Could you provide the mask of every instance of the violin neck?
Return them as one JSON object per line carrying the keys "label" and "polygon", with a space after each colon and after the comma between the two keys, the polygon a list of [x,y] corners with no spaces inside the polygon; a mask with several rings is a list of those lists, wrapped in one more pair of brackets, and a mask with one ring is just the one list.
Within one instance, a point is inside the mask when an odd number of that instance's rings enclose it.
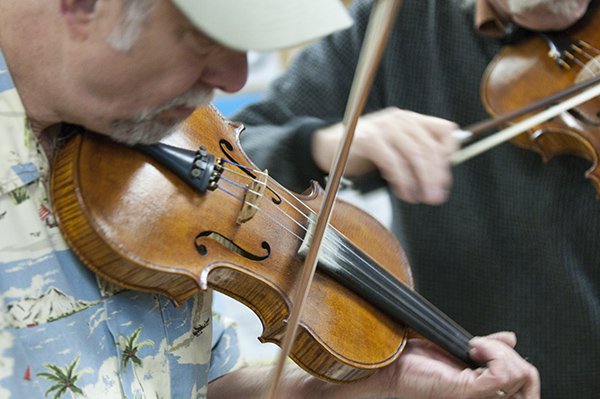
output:
{"label": "violin neck", "polygon": [[[318,270],[327,274],[339,283],[356,293],[371,304],[394,320],[411,328],[470,366],[476,368],[482,366],[473,361],[469,356],[469,342],[472,336],[458,324],[415,291],[409,288],[367,255],[354,246],[351,242],[329,227],[325,235],[325,240],[319,255]],[[300,248],[299,255],[305,255],[307,245]]]}

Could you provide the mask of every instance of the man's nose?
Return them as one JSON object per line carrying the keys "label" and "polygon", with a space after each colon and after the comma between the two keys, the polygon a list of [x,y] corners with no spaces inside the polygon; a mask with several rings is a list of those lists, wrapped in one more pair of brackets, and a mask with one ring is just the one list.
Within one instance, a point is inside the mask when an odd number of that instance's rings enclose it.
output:
{"label": "man's nose", "polygon": [[247,80],[248,70],[247,53],[228,49],[224,49],[222,53],[217,58],[210,67],[205,70],[200,78],[202,83],[229,93],[237,92],[243,87]]}

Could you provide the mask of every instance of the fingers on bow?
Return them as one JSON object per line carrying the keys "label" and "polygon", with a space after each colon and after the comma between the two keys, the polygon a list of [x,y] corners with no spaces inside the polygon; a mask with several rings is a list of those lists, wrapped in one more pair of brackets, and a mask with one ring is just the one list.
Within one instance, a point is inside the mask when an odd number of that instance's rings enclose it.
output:
{"label": "fingers on bow", "polygon": [[375,161],[383,176],[389,183],[395,195],[409,202],[422,202],[435,205],[443,203],[447,198],[452,180],[450,168],[449,155],[456,149],[456,143],[450,134],[443,134],[439,132],[450,131],[454,124],[446,121],[428,120],[424,122],[407,124],[408,128],[404,129],[404,135],[394,135],[388,142],[388,146],[380,149],[380,156]]}

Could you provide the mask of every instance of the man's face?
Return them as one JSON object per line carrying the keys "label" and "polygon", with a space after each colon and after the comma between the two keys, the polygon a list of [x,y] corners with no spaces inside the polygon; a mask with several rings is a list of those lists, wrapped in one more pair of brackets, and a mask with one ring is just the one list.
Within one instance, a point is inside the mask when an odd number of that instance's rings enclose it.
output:
{"label": "man's face", "polygon": [[538,31],[555,30],[563,30],[575,23],[584,15],[591,0],[490,0],[493,4],[511,15],[515,23],[526,28]]}
{"label": "man's face", "polygon": [[122,2],[98,0],[95,12],[105,17],[97,19],[87,41],[77,47],[72,59],[80,60],[79,64],[69,69],[70,79],[78,79],[80,101],[72,107],[74,122],[117,139],[131,144],[139,142],[148,143],[154,142],[170,133],[171,129],[189,116],[195,107],[208,104],[215,88],[230,92],[238,91],[246,81],[247,73],[246,55],[220,46],[196,30],[168,0],[157,0],[155,7],[143,25],[139,37],[128,52],[117,51],[109,45],[107,39],[119,22],[123,11],[114,5]]}

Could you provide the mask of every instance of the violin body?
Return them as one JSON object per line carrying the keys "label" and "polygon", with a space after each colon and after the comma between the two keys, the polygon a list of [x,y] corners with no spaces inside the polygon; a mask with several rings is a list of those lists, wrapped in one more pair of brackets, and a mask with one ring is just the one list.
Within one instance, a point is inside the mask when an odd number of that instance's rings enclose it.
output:
{"label": "violin body", "polygon": [[[201,194],[193,190],[169,171],[139,151],[116,143],[100,135],[84,132],[71,138],[56,156],[51,183],[54,207],[64,236],[75,252],[91,270],[113,283],[132,289],[163,294],[178,305],[200,290],[213,288],[245,304],[257,314],[264,326],[260,341],[280,344],[304,261],[298,254],[307,219],[296,210],[306,207],[318,212],[323,194],[316,184],[301,195],[293,195],[271,179],[259,203],[260,210],[247,222],[236,223],[242,205],[238,197],[229,194],[239,188],[229,185],[227,191],[218,189]],[[291,356],[302,368],[328,381],[347,382],[364,378],[395,360],[403,350],[408,334],[406,327],[379,311],[357,294],[317,271],[310,291]],[[201,143],[211,153],[244,166],[226,177],[244,188],[255,167],[241,149],[239,139],[242,127],[225,119],[213,108],[198,109],[175,133],[164,140],[167,144],[196,150]],[[402,248],[390,232],[368,214],[343,201],[338,201],[331,220],[331,225],[402,282],[412,286],[410,269]]]}
{"label": "violin body", "polygon": [[[483,104],[491,115],[499,116],[537,101],[592,77],[600,72],[600,32],[597,22],[600,18],[600,6],[588,11],[587,15],[574,26],[560,33],[552,34],[575,58],[568,65],[561,66],[551,57],[548,44],[540,35],[531,36],[515,44],[505,46],[489,65],[482,80],[481,89]],[[593,164],[586,174],[600,194],[600,170],[598,166],[600,155],[600,98],[595,98],[527,132],[512,139],[513,144],[538,152],[546,162],[556,155],[571,154],[588,160]],[[581,39],[591,46],[582,53],[567,44]]]}

